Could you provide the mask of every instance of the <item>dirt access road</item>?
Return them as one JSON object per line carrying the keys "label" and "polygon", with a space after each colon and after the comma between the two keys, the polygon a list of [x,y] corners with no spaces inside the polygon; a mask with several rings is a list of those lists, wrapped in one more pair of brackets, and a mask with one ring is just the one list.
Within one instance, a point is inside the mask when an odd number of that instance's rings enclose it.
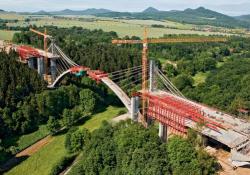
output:
{"label": "dirt access road", "polygon": [[219,172],[219,175],[250,175],[250,167],[247,168],[243,167],[239,167],[236,169],[234,169],[231,165],[231,163],[229,159],[230,159],[230,153],[221,149],[217,150],[213,155],[218,159],[218,161],[222,167],[223,170]]}
{"label": "dirt access road", "polygon": [[37,152],[38,151],[43,147],[49,143],[53,140],[53,137],[50,135],[46,137],[37,142],[24,150],[17,154],[16,157],[30,156]]}
{"label": "dirt access road", "polygon": [[49,136],[46,137],[35,143],[29,147],[20,152],[14,157],[8,160],[0,169],[0,175],[3,170],[3,172],[7,171],[18,164],[22,161],[29,157],[38,151],[46,145],[50,143],[53,139],[53,137],[49,135]]}

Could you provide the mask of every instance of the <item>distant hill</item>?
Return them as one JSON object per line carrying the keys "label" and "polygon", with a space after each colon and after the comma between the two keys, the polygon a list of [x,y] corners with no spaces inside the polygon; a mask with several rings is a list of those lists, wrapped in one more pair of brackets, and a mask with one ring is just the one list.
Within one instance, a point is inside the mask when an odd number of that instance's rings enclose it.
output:
{"label": "distant hill", "polygon": [[194,9],[189,8],[185,10],[181,11],[177,10],[165,11],[161,11],[152,7],[150,7],[141,12],[117,12],[106,9],[98,9],[92,8],[84,10],[75,10],[67,9],[60,11],[48,12],[44,11],[40,11],[33,13],[20,13],[18,14],[49,15],[92,15],[102,17],[124,18],[129,19],[140,19],[167,20],[174,21],[182,23],[194,24],[199,25],[208,25],[221,27],[234,28],[239,27],[250,28],[250,15],[239,16],[237,17],[233,17],[214,11],[201,7]]}
{"label": "distant hill", "polygon": [[250,22],[250,14],[248,15],[236,16],[235,18],[239,20]]}
{"label": "distant hill", "polygon": [[200,7],[196,9],[187,9],[183,11],[160,11],[156,9],[152,8],[147,9],[142,12],[135,13],[123,12],[111,12],[99,14],[96,16],[111,17],[134,18],[139,19],[146,19],[165,20],[170,20],[183,23],[187,23],[201,25],[210,25],[224,27],[228,27],[232,28],[237,27],[250,27],[250,21],[249,23],[243,22],[242,21],[226,15],[207,9],[206,10],[204,7]]}
{"label": "distant hill", "polygon": [[6,12],[4,10],[0,9],[0,12]]}
{"label": "distant hill", "polygon": [[146,9],[141,13],[158,13],[160,11],[158,9],[151,7],[150,7]]}
{"label": "distant hill", "polygon": [[34,15],[52,15],[50,13],[42,10],[37,12],[31,13]]}
{"label": "distant hill", "polygon": [[105,9],[100,9],[90,8],[92,9],[80,10],[78,11],[67,9],[60,11],[48,12],[49,14],[56,15],[94,15],[99,14],[112,12],[111,10]]}

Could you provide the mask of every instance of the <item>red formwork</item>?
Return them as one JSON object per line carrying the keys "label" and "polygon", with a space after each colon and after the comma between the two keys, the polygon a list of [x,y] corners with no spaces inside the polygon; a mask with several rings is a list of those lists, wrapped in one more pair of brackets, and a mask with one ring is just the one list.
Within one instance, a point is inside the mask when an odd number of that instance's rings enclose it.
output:
{"label": "red formwork", "polygon": [[147,112],[147,116],[156,120],[168,126],[175,132],[180,133],[182,134],[187,132],[187,130],[185,124],[186,120],[191,120],[197,123],[202,123],[207,127],[214,130],[218,131],[218,128],[222,128],[224,127],[220,124],[207,118],[206,116],[202,115],[203,113],[199,107],[195,105],[184,100],[182,100],[174,96],[170,95],[155,95],[148,93],[141,93],[143,94],[139,94],[144,98],[147,98],[148,103]]}
{"label": "red formwork", "polygon": [[71,68],[70,69],[71,73],[77,73],[81,71],[89,71],[90,69],[90,68],[83,66],[75,66]]}
{"label": "red formwork", "polygon": [[170,128],[172,132],[177,133],[186,133],[187,131],[185,125],[185,118],[181,116],[185,115],[181,111],[172,109],[171,107],[167,106],[158,100],[157,100],[153,98],[148,98],[148,102],[147,115],[149,117],[155,119],[160,122],[166,125]]}
{"label": "red formwork", "polygon": [[24,61],[32,57],[37,57],[37,58],[41,56],[38,51],[34,48],[27,46],[18,46],[17,49],[17,51],[21,59]]}
{"label": "red formwork", "polygon": [[87,73],[90,78],[98,83],[100,83],[102,78],[107,77],[108,77],[108,74],[103,71],[97,70],[89,70]]}
{"label": "red formwork", "polygon": [[206,117],[200,107],[194,105],[186,101],[178,99],[178,98],[172,95],[166,95],[166,94],[161,97],[163,98],[165,102],[170,103],[174,106],[175,106],[183,110],[188,116],[188,118],[196,122],[204,123],[206,126],[217,131],[218,131],[217,127],[222,128],[224,128],[221,124],[214,121]]}

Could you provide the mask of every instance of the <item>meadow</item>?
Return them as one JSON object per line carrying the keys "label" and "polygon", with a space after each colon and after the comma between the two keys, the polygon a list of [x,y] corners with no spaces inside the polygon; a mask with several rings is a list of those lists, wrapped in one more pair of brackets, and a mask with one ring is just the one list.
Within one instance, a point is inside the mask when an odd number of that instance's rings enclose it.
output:
{"label": "meadow", "polygon": [[1,30],[0,31],[0,40],[12,40],[13,35],[17,32],[15,31]]}
{"label": "meadow", "polygon": [[[153,20],[139,20],[135,19],[131,20],[125,19],[120,19],[106,18],[90,16],[69,16],[65,17],[61,16],[56,18],[49,16],[33,16],[13,14],[0,14],[0,19],[18,19],[18,22],[12,22],[7,25],[10,26],[23,26],[23,27],[32,25],[41,26],[41,27],[50,25],[67,28],[75,26],[81,27],[92,30],[97,29],[101,29],[107,32],[114,31],[118,33],[119,37],[130,36],[136,36],[143,37],[143,30],[146,26],[149,30],[149,37],[161,37],[166,34],[188,34],[211,35],[217,35],[219,34],[226,35],[226,33],[214,32],[203,31],[199,31],[191,30],[196,26],[189,24],[184,24],[176,22],[164,20],[159,21]],[[165,26],[162,28],[152,27],[152,25],[158,25]],[[25,21],[25,19],[30,19],[30,21]]]}
{"label": "meadow", "polygon": [[[60,134],[62,135],[55,136],[53,137],[51,142],[44,147],[33,155],[21,163],[5,174],[6,175],[48,175],[50,172],[53,166],[63,157],[68,154],[64,146],[64,142],[66,134]],[[78,128],[84,128],[88,129],[92,131],[100,127],[102,121],[106,120],[110,120],[115,117],[119,115],[120,112],[124,110],[124,108],[122,108],[110,106],[103,112],[94,115]]]}
{"label": "meadow", "polygon": [[43,138],[49,134],[49,132],[46,126],[47,125],[42,125],[40,126],[39,126],[38,130],[34,132],[29,134],[23,135],[20,137],[12,137],[8,139],[5,143],[7,145],[15,145],[18,151],[20,151],[28,147],[39,140]]}

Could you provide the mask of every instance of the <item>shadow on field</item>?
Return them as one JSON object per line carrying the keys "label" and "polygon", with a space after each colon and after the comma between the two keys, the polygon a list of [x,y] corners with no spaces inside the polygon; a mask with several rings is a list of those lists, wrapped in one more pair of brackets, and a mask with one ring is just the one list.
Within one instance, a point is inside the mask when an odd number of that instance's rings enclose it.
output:
{"label": "shadow on field", "polygon": [[14,157],[8,160],[5,164],[0,167],[0,174],[4,174],[3,173],[8,171],[18,165],[29,157],[30,156],[24,156],[20,157]]}
{"label": "shadow on field", "polygon": [[92,116],[87,116],[85,117],[84,117],[75,123],[74,126],[78,126],[83,125],[86,121],[90,120]]}

